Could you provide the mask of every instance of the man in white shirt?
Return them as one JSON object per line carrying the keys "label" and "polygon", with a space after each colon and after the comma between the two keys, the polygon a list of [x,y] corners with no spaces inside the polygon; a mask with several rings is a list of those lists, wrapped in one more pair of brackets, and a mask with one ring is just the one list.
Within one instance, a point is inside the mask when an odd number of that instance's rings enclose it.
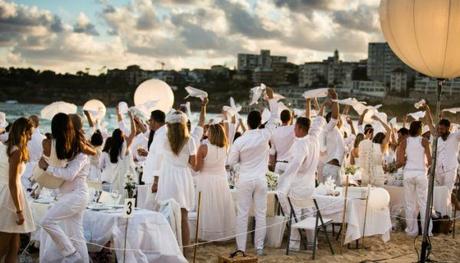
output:
{"label": "man in white shirt", "polygon": [[326,163],[323,168],[322,173],[322,181],[324,182],[330,177],[335,180],[336,185],[342,185],[341,170],[341,166],[344,160],[345,152],[345,144],[344,139],[342,134],[337,126],[340,120],[338,115],[335,119],[330,111],[326,117],[327,124],[326,127],[326,134],[327,154]]}
{"label": "man in white shirt", "polygon": [[[323,113],[323,106],[317,116],[311,123],[309,111],[311,101],[307,100],[307,118],[301,117],[297,119],[295,127],[295,134],[296,138],[292,147],[291,154],[292,158],[283,174],[284,180],[278,187],[278,193],[283,210],[287,213],[291,213],[287,197],[293,200],[308,200],[313,194],[315,187],[315,178],[320,156],[321,149],[320,140],[320,136],[326,123],[325,119],[322,117]],[[300,236],[298,230],[291,228],[291,234],[290,247],[295,250],[300,249]],[[296,207],[293,203],[295,215],[299,220],[302,216],[302,209],[310,208],[312,207]],[[332,118],[338,118],[338,102],[333,102],[332,107]],[[333,90],[329,90],[329,95],[330,99],[337,101],[337,93]]]}
{"label": "man in white shirt", "polygon": [[[279,175],[283,174],[289,161],[291,158],[291,146],[293,145],[295,136],[294,131],[294,125],[292,125],[292,113],[288,110],[283,110],[280,115],[282,126],[277,127],[273,132],[272,136],[270,140],[271,144],[270,155],[270,159],[271,165],[275,167],[274,172]],[[282,181],[282,177],[278,178],[278,182]]]}
{"label": "man in white shirt", "polygon": [[435,173],[436,173],[436,182],[440,185],[448,187],[449,197],[450,197],[454,188],[457,175],[457,170],[459,166],[458,160],[460,140],[460,131],[451,132],[451,124],[449,120],[445,119],[440,120],[436,128],[434,128],[431,110],[428,105],[425,105],[426,113],[426,121],[433,136],[438,135],[437,157]]}
{"label": "man in white shirt", "polygon": [[[154,110],[151,114],[149,121],[150,132],[154,133],[153,138],[149,146],[149,150],[146,159],[143,170],[143,180],[145,184],[151,186],[151,193],[156,193],[157,192],[159,176],[161,167],[162,155],[160,149],[164,142],[167,138],[167,127],[165,124],[165,113],[159,110]],[[145,202],[147,208],[153,209],[155,200],[153,195],[148,194],[146,197],[147,199]]]}
{"label": "man in white shirt", "polygon": [[28,118],[32,123],[34,127],[34,131],[32,135],[31,140],[29,141],[27,146],[29,151],[29,160],[27,164],[25,169],[24,174],[21,178],[22,183],[25,189],[31,188],[31,183],[29,179],[32,175],[32,171],[41,157],[43,152],[43,148],[42,143],[45,138],[45,136],[41,134],[39,126],[39,119],[37,115],[33,115]]}
{"label": "man in white shirt", "polygon": [[[239,163],[240,167],[239,179],[236,185],[237,197],[237,234],[236,241],[239,250],[246,251],[246,247],[249,211],[254,202],[255,208],[256,229],[255,232],[255,246],[258,255],[263,255],[264,243],[266,232],[267,186],[266,173],[268,172],[269,150],[269,141],[272,135],[273,124],[272,123],[277,114],[272,110],[270,119],[264,129],[259,129],[261,122],[261,114],[257,111],[253,111],[248,114],[247,121],[249,129],[240,137],[236,139],[230,150],[228,158],[228,165],[232,166]],[[277,103],[273,98],[273,91],[269,88],[266,89],[270,105],[271,106]]]}

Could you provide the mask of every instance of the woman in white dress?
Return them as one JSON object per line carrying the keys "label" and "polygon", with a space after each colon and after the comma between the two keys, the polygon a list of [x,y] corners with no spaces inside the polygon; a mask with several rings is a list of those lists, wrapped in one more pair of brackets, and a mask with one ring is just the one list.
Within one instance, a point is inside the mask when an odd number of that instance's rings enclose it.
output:
{"label": "woman in white dress", "polygon": [[12,124],[6,144],[0,143],[0,240],[0,262],[18,262],[18,254],[20,243],[20,233],[27,233],[35,231],[35,227],[30,208],[25,196],[21,182],[21,177],[25,168],[25,164],[28,160],[29,156],[27,144],[31,138],[33,131],[33,126],[29,119],[24,118],[20,118]]}
{"label": "woman in white dress", "polygon": [[164,144],[161,150],[163,155],[158,185],[158,189],[156,197],[157,202],[161,202],[173,199],[180,205],[181,209],[182,243],[184,247],[190,244],[190,234],[188,220],[188,211],[194,208],[195,202],[195,193],[192,175],[189,165],[196,167],[196,148],[194,140],[190,135],[188,131],[187,124],[188,119],[184,112],[178,111],[172,111],[166,117],[167,129],[167,140],[163,140]]}
{"label": "woman in white dress", "polygon": [[383,186],[386,179],[383,167],[384,165],[384,157],[388,150],[392,131],[390,127],[376,116],[372,117],[377,121],[381,123],[385,129],[385,133],[381,132],[377,133],[372,140],[372,141],[368,139],[361,142],[359,146],[359,163],[361,170],[361,185],[366,187],[369,183],[374,186]]}
{"label": "woman in white dress", "polygon": [[[58,189],[57,201],[46,213],[41,223],[42,231],[40,238],[40,262],[89,262],[89,259],[83,231],[83,214],[89,200],[88,190],[86,180],[89,173],[89,157],[85,154],[94,154],[95,150],[89,147],[89,143],[85,141],[84,137],[77,136],[72,122],[69,116],[60,112],[54,116],[51,123],[52,139],[45,139],[43,142],[43,156],[39,162],[39,167],[58,178],[62,179],[63,183]],[[48,161],[44,159],[47,157]]]}
{"label": "woman in white dress", "polygon": [[99,130],[95,130],[97,131],[91,136],[91,140],[90,142],[96,151],[96,155],[92,156],[91,155],[90,162],[91,164],[90,169],[90,173],[88,179],[90,181],[97,182],[101,182],[101,172],[100,161],[102,153],[103,138],[102,134]]}
{"label": "woman in white dress", "polygon": [[213,124],[208,126],[207,134],[208,142],[199,147],[197,155],[197,163],[195,170],[200,172],[197,179],[197,190],[202,193],[201,210],[199,226],[199,238],[202,240],[218,240],[222,241],[234,235],[235,231],[235,208],[228,183],[225,165],[227,157],[228,143],[225,131],[223,126],[219,124]]}
{"label": "woman in white dress", "polygon": [[122,200],[125,192],[125,178],[128,174],[135,175],[135,164],[131,153],[129,149],[136,135],[136,126],[132,115],[129,111],[129,115],[131,123],[131,131],[129,136],[125,136],[121,129],[115,129],[112,134],[110,148],[108,153],[109,161],[110,162],[104,161],[105,167],[102,172],[102,181],[111,183],[111,192],[115,193],[116,192],[122,195],[121,201]]}

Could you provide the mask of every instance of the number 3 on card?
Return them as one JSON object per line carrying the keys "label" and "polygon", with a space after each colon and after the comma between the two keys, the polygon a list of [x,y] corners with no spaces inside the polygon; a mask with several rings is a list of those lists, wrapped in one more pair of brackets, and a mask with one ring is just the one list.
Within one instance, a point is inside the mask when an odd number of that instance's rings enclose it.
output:
{"label": "number 3 on card", "polygon": [[135,204],[135,199],[133,198],[127,198],[129,199],[125,199],[124,203],[124,207],[123,216],[125,218],[132,218],[134,214]]}

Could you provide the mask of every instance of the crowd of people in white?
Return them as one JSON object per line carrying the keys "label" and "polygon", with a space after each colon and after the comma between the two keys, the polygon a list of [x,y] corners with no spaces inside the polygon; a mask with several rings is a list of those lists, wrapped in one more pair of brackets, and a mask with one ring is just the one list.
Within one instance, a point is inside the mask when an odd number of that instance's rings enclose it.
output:
{"label": "crowd of people in white", "polygon": [[[259,255],[264,255],[264,242],[266,234],[267,190],[266,174],[270,169],[279,175],[277,193],[282,209],[286,212],[290,211],[287,199],[309,199],[318,184],[332,178],[337,185],[351,184],[382,186],[395,174],[402,173],[405,196],[406,231],[408,235],[418,235],[417,217],[420,212],[423,222],[427,196],[428,182],[427,175],[431,162],[431,141],[438,136],[437,162],[435,167],[437,184],[447,186],[451,195],[457,178],[460,131],[453,132],[450,121],[442,117],[435,127],[429,105],[422,105],[426,113],[423,121],[413,120],[407,129],[405,121],[400,130],[374,113],[371,123],[365,123],[366,110],[361,114],[356,128],[349,115],[350,106],[346,105],[341,113],[339,107],[341,103],[334,89],[329,89],[327,97],[321,105],[316,98],[306,99],[306,109],[297,117],[289,109],[281,109],[272,89],[267,87],[264,93],[271,116],[264,121],[260,110],[250,111],[245,124],[236,114],[224,112],[222,119],[206,120],[207,97],[202,100],[199,120],[196,127],[192,127],[188,115],[179,109],[166,113],[155,109],[147,122],[129,111],[128,116],[130,127],[125,122],[125,116],[117,110],[118,128],[109,135],[99,130],[85,134],[80,116],[59,113],[51,121],[51,133],[45,137],[40,131],[38,116],[16,119],[8,128],[0,122],[0,150],[0,261],[17,262],[20,234],[29,233],[36,229],[27,196],[39,194],[31,177],[37,167],[64,181],[57,190],[57,201],[47,212],[40,225],[59,249],[62,262],[89,262],[86,244],[74,240],[83,240],[83,214],[90,200],[88,182],[102,182],[105,190],[125,195],[126,174],[139,175],[136,183],[144,183],[152,190],[143,201],[153,210],[161,201],[174,200],[181,207],[182,246],[190,245],[189,213],[197,208],[197,193],[202,192],[198,238],[209,241],[236,238],[236,247],[246,252],[249,211],[254,204],[255,226],[254,247]],[[361,177],[355,182],[345,181],[343,170],[350,165],[361,167]],[[236,199],[232,198],[228,181],[228,170],[237,170]],[[291,248],[299,249],[299,231],[291,231]],[[47,263],[47,244],[40,244],[40,260]],[[60,226],[62,222],[70,226],[71,232],[64,232]],[[84,112],[91,126],[95,126],[90,113]],[[302,214],[301,208],[294,207],[295,214]],[[424,132],[424,123],[429,128]]]}

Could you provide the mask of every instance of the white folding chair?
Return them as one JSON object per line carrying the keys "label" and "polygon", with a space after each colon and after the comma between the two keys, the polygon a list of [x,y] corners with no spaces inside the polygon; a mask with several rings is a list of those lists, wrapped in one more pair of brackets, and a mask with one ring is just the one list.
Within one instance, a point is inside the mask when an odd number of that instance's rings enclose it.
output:
{"label": "white folding chair", "polygon": [[[290,254],[289,253],[289,247],[291,231],[291,228],[298,229],[302,238],[302,233],[306,230],[314,230],[313,250],[312,259],[315,260],[316,250],[317,236],[320,229],[324,231],[327,242],[331,251],[332,255],[334,255],[334,251],[327,232],[327,225],[332,224],[332,219],[324,218],[321,215],[320,210],[315,199],[311,198],[302,200],[288,198],[289,205],[291,210],[288,223],[288,239],[286,251],[286,255]],[[316,215],[312,217],[308,217],[300,221],[294,211],[294,206],[304,208],[316,208]],[[308,245],[308,241],[305,233],[306,246]],[[296,223],[292,224],[292,218]]]}

